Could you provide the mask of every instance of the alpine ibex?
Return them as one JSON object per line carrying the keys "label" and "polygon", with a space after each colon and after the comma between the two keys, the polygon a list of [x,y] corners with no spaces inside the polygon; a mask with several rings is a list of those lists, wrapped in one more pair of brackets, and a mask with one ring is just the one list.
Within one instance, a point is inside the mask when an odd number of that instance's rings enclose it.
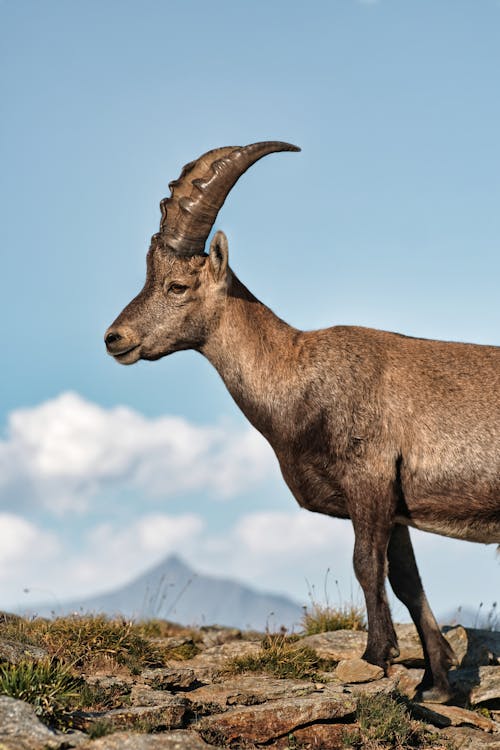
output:
{"label": "alpine ibex", "polygon": [[368,621],[368,639],[364,658],[386,669],[399,650],[385,591],[386,574],[397,597],[407,606],[422,641],[427,666],[419,691],[427,700],[446,701],[451,697],[447,673],[455,658],[452,650],[441,634],[422,587],[407,527],[480,543],[500,543],[500,347],[426,340],[368,328],[340,326],[317,331],[300,331],[288,325],[250,293],[228,266],[228,242],[221,230],[214,235],[208,255],[204,251],[206,240],[225,198],[239,177],[257,160],[272,152],[301,150],[283,142],[263,142],[241,147],[226,147],[210,151],[184,167],[179,179],[170,183],[171,196],[162,201],[160,231],[153,236],[147,257],[147,274],[144,288],[125,308],[105,334],[106,350],[121,364],[133,364],[140,359],[155,360],[179,350],[194,349],[206,356],[218,371],[238,406],[274,448],[284,479],[300,505],[312,511],[351,520],[355,531],[354,569],[365,596]]}

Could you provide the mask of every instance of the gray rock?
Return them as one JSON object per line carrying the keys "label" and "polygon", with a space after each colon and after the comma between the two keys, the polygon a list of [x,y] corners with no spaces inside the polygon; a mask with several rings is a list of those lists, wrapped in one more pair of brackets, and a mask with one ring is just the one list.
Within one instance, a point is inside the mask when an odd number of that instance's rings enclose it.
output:
{"label": "gray rock", "polygon": [[41,722],[36,715],[33,706],[22,701],[5,696],[0,696],[0,750],[58,750],[62,748],[70,748],[79,746],[86,738],[82,733],[76,732],[64,734],[50,729]]}
{"label": "gray rock", "polygon": [[0,641],[0,662],[7,662],[12,664],[16,664],[25,659],[39,660],[48,657],[48,652],[44,649],[40,647],[10,639],[2,639]]}

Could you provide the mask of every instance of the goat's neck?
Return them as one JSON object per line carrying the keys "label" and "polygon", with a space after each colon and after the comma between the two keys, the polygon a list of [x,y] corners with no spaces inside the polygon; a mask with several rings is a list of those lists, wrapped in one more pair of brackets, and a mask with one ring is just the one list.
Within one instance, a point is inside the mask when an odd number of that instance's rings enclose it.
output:
{"label": "goat's neck", "polygon": [[279,432],[290,402],[290,389],[296,378],[296,363],[297,349],[300,332],[283,321],[249,292],[233,274],[226,303],[217,328],[211,335],[203,347],[202,352],[217,369],[233,398],[248,419],[269,439]]}

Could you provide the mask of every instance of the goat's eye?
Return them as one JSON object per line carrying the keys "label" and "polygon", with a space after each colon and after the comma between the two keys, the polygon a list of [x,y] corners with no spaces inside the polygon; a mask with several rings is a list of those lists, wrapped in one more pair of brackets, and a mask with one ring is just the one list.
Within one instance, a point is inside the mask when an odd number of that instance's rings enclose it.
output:
{"label": "goat's eye", "polygon": [[168,287],[168,292],[170,292],[176,294],[183,294],[188,288],[187,286],[179,283],[171,283]]}

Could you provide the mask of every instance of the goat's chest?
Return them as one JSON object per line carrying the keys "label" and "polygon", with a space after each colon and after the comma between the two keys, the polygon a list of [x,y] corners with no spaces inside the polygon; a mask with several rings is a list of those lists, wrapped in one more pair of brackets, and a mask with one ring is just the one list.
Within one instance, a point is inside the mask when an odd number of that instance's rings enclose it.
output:
{"label": "goat's chest", "polygon": [[336,466],[326,456],[320,453],[304,453],[300,455],[276,451],[283,477],[300,506],[312,511],[340,518],[348,518],[346,498],[340,483],[336,477]]}

